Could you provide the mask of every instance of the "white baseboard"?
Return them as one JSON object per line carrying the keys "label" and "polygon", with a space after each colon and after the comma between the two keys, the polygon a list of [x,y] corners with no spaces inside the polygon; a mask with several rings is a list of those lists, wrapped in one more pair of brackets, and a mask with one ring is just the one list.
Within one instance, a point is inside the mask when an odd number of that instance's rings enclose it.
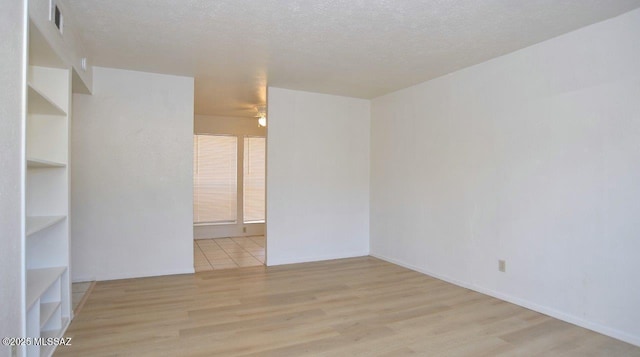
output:
{"label": "white baseboard", "polygon": [[167,270],[146,271],[138,272],[117,273],[111,274],[102,274],[91,277],[89,276],[78,276],[73,278],[72,282],[104,281],[125,279],[138,278],[160,276],[172,275],[189,274],[193,274],[195,271],[194,267],[190,267],[190,268]]}
{"label": "white baseboard", "polygon": [[281,265],[303,263],[321,261],[340,259],[359,257],[368,256],[370,252],[366,251],[360,251],[358,252],[344,253],[329,255],[312,256],[302,257],[293,257],[282,259],[271,259],[267,253],[267,259],[266,266],[276,266]]}
{"label": "white baseboard", "polygon": [[95,281],[95,279],[87,276],[78,276],[72,278],[72,283],[79,283],[90,282]]}
{"label": "white baseboard", "polygon": [[520,298],[509,295],[493,290],[465,282],[457,280],[453,278],[428,271],[424,269],[378,254],[371,253],[370,255],[379,259],[407,268],[462,287],[497,298],[564,321],[608,336],[640,347],[640,336],[634,336],[622,331],[615,329],[569,314]]}

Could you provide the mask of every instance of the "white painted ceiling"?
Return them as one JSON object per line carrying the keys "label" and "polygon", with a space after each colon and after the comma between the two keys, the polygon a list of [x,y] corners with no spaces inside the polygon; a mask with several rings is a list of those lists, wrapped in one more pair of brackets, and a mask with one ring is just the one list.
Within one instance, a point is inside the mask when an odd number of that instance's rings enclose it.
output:
{"label": "white painted ceiling", "polygon": [[371,98],[419,83],[620,14],[640,6],[639,0],[308,0],[63,0],[82,31],[82,39],[94,65],[195,77],[195,111],[199,114],[238,116],[254,116],[256,105],[263,105],[266,100],[266,85],[362,98]]}

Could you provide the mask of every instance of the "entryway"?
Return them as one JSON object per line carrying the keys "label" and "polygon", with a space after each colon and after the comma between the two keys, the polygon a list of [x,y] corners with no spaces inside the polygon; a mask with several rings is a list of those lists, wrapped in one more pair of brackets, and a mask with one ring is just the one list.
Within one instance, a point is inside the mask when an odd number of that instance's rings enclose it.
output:
{"label": "entryway", "polygon": [[[194,158],[193,167],[194,187],[193,196],[194,218],[194,267],[196,272],[212,270],[264,265],[265,261],[266,189],[266,127],[257,118],[223,117],[196,115],[194,122]],[[257,113],[265,113],[263,108]]]}

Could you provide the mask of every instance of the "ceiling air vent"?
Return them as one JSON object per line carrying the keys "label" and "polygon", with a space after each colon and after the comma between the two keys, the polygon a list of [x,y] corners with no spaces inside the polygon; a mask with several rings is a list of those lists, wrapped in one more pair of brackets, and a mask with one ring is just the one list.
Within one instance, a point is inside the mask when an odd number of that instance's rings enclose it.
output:
{"label": "ceiling air vent", "polygon": [[50,21],[52,21],[61,34],[62,32],[63,34],[63,26],[64,24],[63,15],[55,0],[51,0],[50,5]]}

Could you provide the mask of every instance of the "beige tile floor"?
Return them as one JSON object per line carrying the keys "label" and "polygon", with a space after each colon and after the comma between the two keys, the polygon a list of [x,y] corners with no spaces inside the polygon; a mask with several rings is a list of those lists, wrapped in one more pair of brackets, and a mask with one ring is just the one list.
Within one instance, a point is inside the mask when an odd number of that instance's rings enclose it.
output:
{"label": "beige tile floor", "polygon": [[265,258],[265,236],[252,236],[250,237],[241,237],[194,240],[194,263],[196,272],[263,265]]}

